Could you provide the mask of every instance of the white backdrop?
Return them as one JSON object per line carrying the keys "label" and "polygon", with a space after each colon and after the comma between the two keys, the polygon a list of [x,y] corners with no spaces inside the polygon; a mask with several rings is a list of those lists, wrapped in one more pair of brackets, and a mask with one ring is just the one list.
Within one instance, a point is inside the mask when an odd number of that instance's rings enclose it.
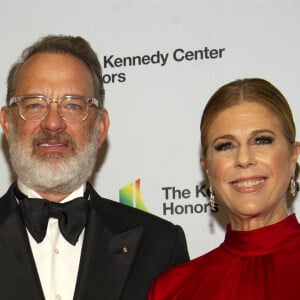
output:
{"label": "white backdrop", "polygon": [[[5,100],[7,71],[23,49],[42,36],[49,34],[64,34],[81,35],[89,41],[98,54],[104,69],[106,85],[106,106],[110,113],[111,125],[105,160],[92,182],[101,195],[119,201],[128,202],[132,196],[138,206],[144,204],[147,210],[182,226],[186,233],[191,257],[197,256],[215,247],[223,240],[224,232],[222,224],[227,223],[223,209],[212,216],[205,208],[206,201],[197,188],[203,178],[199,164],[199,125],[202,109],[211,94],[221,85],[234,79],[246,77],[262,77],[272,82],[285,94],[291,105],[298,128],[300,127],[299,89],[300,67],[300,43],[298,38],[300,25],[300,2],[296,0],[254,0],[250,1],[232,0],[223,1],[219,0],[163,0],[87,0],[83,1],[59,0],[46,1],[42,0],[1,0],[0,33],[1,38],[0,59],[0,93],[3,106]],[[6,159],[1,152],[0,160],[1,178],[0,193],[4,194],[12,180]],[[187,205],[193,208],[193,212],[183,212]],[[295,203],[294,208],[300,210],[299,205]]]}

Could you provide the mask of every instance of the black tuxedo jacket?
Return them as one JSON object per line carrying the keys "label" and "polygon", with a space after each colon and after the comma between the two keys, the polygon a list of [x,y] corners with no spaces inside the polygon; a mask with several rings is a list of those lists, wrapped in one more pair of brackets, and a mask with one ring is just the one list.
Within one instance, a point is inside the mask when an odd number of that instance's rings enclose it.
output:
{"label": "black tuxedo jacket", "polygon": [[[151,284],[156,277],[168,268],[188,260],[188,255],[184,233],[181,228],[155,216],[113,201],[100,197],[88,183],[91,192],[90,203],[91,207],[86,227],[77,281],[74,296],[75,300],[142,300],[146,299]],[[26,230],[20,215],[13,191],[13,185],[0,200],[0,299],[19,300],[39,300],[44,298],[39,278],[30,246]],[[128,251],[123,251],[123,247],[127,247]]]}

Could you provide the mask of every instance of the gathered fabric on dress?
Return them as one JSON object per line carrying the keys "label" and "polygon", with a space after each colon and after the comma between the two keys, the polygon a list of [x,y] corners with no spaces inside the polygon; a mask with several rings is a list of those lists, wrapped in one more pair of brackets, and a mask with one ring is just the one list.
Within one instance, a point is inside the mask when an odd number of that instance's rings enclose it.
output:
{"label": "gathered fabric on dress", "polygon": [[300,299],[300,226],[295,215],[294,213],[278,223],[250,231],[235,231],[228,225],[224,242],[217,248],[206,254],[166,272],[156,280],[149,294],[149,300],[221,300],[267,300]]}

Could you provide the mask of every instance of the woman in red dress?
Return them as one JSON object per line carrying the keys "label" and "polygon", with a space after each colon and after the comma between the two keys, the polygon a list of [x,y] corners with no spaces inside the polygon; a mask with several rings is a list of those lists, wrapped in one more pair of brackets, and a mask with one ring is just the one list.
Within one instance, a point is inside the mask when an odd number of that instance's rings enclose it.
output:
{"label": "woman in red dress", "polygon": [[228,210],[230,222],[227,228],[224,242],[217,248],[206,254],[166,272],[156,280],[149,294],[149,300],[267,300],[300,299],[300,226],[294,214],[288,214],[287,205],[287,197],[295,197],[298,187],[295,178],[297,174],[297,160],[300,149],[300,144],[295,141],[296,132],[292,114],[288,103],[279,90],[266,80],[255,78],[233,81],[223,86],[211,97],[204,110],[201,123],[201,141],[202,147],[201,164],[206,173],[209,184],[209,194],[211,206],[215,205],[215,201],[221,201]]}

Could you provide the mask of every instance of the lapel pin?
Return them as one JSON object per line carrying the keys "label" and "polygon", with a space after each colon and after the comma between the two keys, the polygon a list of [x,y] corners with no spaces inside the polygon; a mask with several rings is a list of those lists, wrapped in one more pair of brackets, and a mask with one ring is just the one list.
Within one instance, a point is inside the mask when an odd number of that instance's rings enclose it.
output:
{"label": "lapel pin", "polygon": [[125,245],[122,249],[123,254],[124,253],[128,253],[129,252],[129,248],[126,246]]}

